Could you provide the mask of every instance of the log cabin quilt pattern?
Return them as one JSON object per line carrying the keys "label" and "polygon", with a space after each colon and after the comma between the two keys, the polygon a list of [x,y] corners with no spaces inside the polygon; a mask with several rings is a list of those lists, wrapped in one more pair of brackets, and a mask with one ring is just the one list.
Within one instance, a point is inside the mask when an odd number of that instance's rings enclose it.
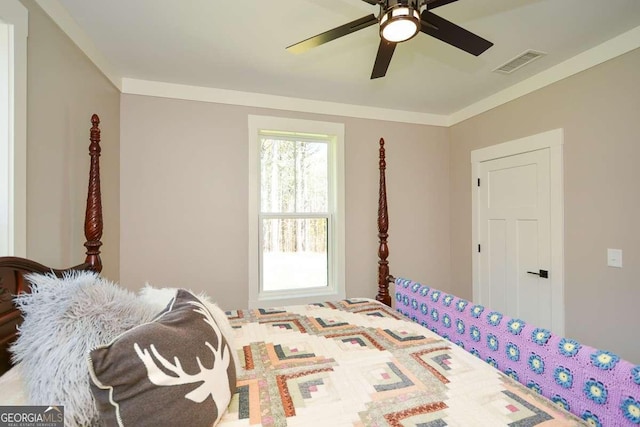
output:
{"label": "log cabin quilt pattern", "polygon": [[417,324],[406,320],[389,308],[371,299],[351,299],[342,301],[279,308],[232,311],[227,313],[234,328],[237,349],[244,364],[238,371],[237,390],[220,426],[414,426],[419,427],[454,426],[569,426],[586,425],[581,420],[445,339]]}

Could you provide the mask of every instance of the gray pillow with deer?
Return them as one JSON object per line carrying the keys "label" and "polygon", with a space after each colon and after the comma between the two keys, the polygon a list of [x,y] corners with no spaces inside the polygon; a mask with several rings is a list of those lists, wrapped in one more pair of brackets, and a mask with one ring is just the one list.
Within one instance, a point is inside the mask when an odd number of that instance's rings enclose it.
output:
{"label": "gray pillow with deer", "polygon": [[89,359],[89,369],[92,382],[91,388],[104,425],[111,426],[211,426],[217,423],[225,411],[236,388],[235,366],[229,346],[213,316],[202,300],[182,288],[169,305],[154,321],[134,328],[121,335],[109,344],[92,350]]}

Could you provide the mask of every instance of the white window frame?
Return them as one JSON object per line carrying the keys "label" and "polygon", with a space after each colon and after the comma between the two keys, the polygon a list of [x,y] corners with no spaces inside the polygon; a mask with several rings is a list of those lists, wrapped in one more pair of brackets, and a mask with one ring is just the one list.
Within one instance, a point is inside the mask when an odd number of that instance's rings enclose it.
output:
{"label": "white window frame", "polygon": [[26,257],[26,129],[27,111],[26,107],[27,67],[28,10],[17,0],[3,0],[0,4],[0,72],[0,132],[0,256],[5,255]]}
{"label": "white window frame", "polygon": [[[305,120],[266,116],[248,115],[249,145],[249,222],[248,226],[249,272],[249,308],[272,306],[302,304],[320,301],[341,299],[345,298],[345,210],[344,125],[340,123]],[[327,135],[331,137],[329,143],[329,199],[328,238],[330,246],[328,252],[328,287],[312,288],[279,291],[261,291],[260,286],[261,268],[260,264],[261,238],[260,191],[260,131],[275,131]],[[295,216],[304,217],[304,213]]]}

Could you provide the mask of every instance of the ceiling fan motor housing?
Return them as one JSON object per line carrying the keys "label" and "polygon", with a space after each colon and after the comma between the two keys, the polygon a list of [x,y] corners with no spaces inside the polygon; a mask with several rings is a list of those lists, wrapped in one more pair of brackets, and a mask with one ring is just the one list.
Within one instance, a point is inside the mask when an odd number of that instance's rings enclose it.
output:
{"label": "ceiling fan motor housing", "polygon": [[381,15],[392,8],[397,7],[408,7],[412,8],[420,13],[427,8],[427,4],[429,3],[429,0],[385,0],[379,2],[380,6],[380,11]]}

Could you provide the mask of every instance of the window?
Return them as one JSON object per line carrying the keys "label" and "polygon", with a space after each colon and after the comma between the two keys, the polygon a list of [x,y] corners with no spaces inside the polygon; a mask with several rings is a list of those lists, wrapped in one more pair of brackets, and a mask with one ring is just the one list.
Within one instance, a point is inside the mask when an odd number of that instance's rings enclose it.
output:
{"label": "window", "polygon": [[343,124],[249,115],[249,152],[250,158],[249,211],[249,306],[254,307],[264,305],[304,303],[324,298],[329,299],[344,298],[344,128]]}
{"label": "window", "polygon": [[26,52],[28,17],[26,8],[17,0],[0,1],[0,256],[5,255],[26,256]]}

